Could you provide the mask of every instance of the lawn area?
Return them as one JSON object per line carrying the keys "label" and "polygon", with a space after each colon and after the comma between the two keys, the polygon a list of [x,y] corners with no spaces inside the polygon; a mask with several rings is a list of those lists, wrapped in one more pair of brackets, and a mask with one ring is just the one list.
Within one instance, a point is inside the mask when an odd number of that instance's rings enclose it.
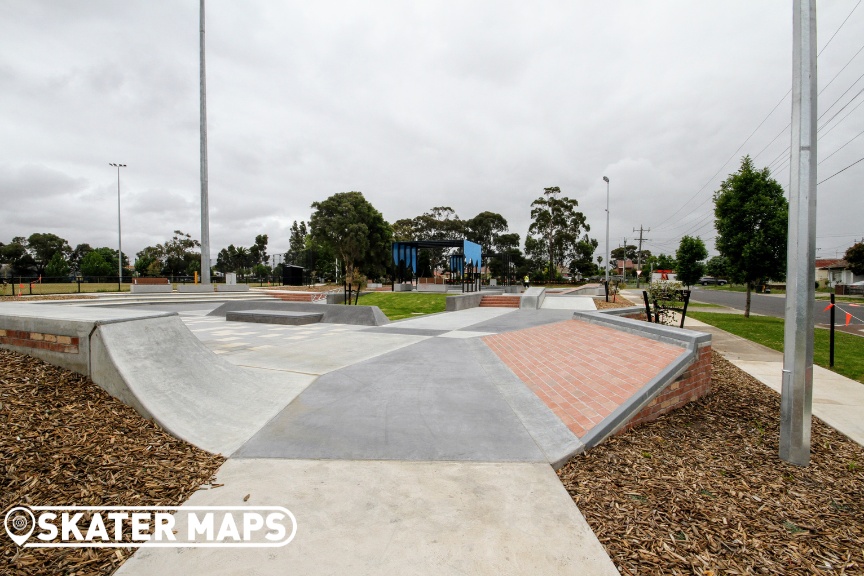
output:
{"label": "lawn area", "polygon": [[381,292],[362,295],[359,299],[358,305],[378,306],[391,321],[408,318],[445,311],[446,299],[446,294],[407,292]]}
{"label": "lawn area", "polygon": [[[23,285],[23,295],[75,294],[79,292],[79,286],[77,282],[63,283],[29,283],[25,282]],[[116,282],[110,283],[98,283],[80,282],[80,293],[118,292],[118,285]],[[14,287],[14,295],[17,295],[22,289],[22,285],[18,283],[11,283],[4,287],[0,284],[0,295],[11,296]],[[123,283],[121,286],[121,291],[126,292],[130,291],[130,283]]]}
{"label": "lawn area", "polygon": [[[752,316],[748,319],[741,315],[704,312],[688,312],[688,316],[736,335],[761,344],[778,351],[783,351],[784,319],[763,316]],[[814,363],[822,367],[830,369],[849,378],[864,383],[864,338],[839,332],[835,332],[835,367],[829,368],[829,330],[816,328],[814,339]]]}
{"label": "lawn area", "polygon": [[709,308],[728,309],[728,307],[711,303],[707,303],[701,302],[695,300],[691,298],[688,307],[688,312],[690,308]]}

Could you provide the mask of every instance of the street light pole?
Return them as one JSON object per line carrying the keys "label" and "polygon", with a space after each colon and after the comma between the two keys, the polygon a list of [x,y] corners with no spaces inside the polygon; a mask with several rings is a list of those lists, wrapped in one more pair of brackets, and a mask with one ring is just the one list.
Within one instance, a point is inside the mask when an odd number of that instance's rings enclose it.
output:
{"label": "street light pole", "polygon": [[605,280],[608,286],[609,276],[610,251],[609,246],[609,192],[610,182],[609,177],[603,176],[603,180],[607,183],[607,187],[606,220],[606,259]]}
{"label": "street light pole", "polygon": [[199,52],[200,59],[199,63],[200,97],[200,165],[201,201],[201,283],[208,286],[211,282],[210,269],[209,207],[207,141],[206,85],[205,38],[205,0],[200,0],[199,21]]}
{"label": "street light pole", "polygon": [[127,166],[125,164],[115,163],[109,163],[109,165],[117,168],[117,184],[118,206],[118,291],[122,291],[121,282],[122,284],[122,241],[121,222],[120,199],[120,168]]}

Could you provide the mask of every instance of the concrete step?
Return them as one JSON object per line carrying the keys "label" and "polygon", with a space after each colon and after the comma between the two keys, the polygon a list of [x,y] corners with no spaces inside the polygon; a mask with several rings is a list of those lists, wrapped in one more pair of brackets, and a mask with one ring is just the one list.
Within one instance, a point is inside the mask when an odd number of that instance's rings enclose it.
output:
{"label": "concrete step", "polygon": [[520,304],[520,296],[483,296],[479,305],[481,307],[496,307],[515,308],[519,308]]}

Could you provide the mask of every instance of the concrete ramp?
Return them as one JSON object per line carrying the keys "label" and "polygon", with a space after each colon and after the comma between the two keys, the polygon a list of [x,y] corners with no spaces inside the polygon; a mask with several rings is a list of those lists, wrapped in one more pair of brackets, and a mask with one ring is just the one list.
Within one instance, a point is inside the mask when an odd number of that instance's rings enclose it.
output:
{"label": "concrete ramp", "polygon": [[91,378],[95,383],[145,416],[154,420],[173,435],[215,453],[231,454],[314,380],[313,376],[280,372],[254,371],[235,366],[212,353],[191,333],[178,316],[170,316],[99,325],[90,340]]}
{"label": "concrete ramp", "polygon": [[98,385],[145,416],[156,421],[170,433],[214,453],[231,454],[316,378],[312,375],[239,367],[211,352],[185,325],[176,313],[153,312],[44,304],[4,303],[0,305],[0,346],[33,356],[89,377]]}

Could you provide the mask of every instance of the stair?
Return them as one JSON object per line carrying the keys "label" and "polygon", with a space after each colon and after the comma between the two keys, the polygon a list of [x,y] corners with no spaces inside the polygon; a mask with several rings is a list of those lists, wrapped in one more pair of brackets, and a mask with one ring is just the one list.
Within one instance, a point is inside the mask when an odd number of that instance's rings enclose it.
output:
{"label": "stair", "polygon": [[506,295],[490,296],[483,296],[479,305],[481,307],[491,307],[514,308],[520,308],[520,296],[516,295]]}
{"label": "stair", "polygon": [[268,291],[267,294],[273,297],[284,301],[293,302],[312,302],[316,293],[310,292],[295,292],[273,291]]}

